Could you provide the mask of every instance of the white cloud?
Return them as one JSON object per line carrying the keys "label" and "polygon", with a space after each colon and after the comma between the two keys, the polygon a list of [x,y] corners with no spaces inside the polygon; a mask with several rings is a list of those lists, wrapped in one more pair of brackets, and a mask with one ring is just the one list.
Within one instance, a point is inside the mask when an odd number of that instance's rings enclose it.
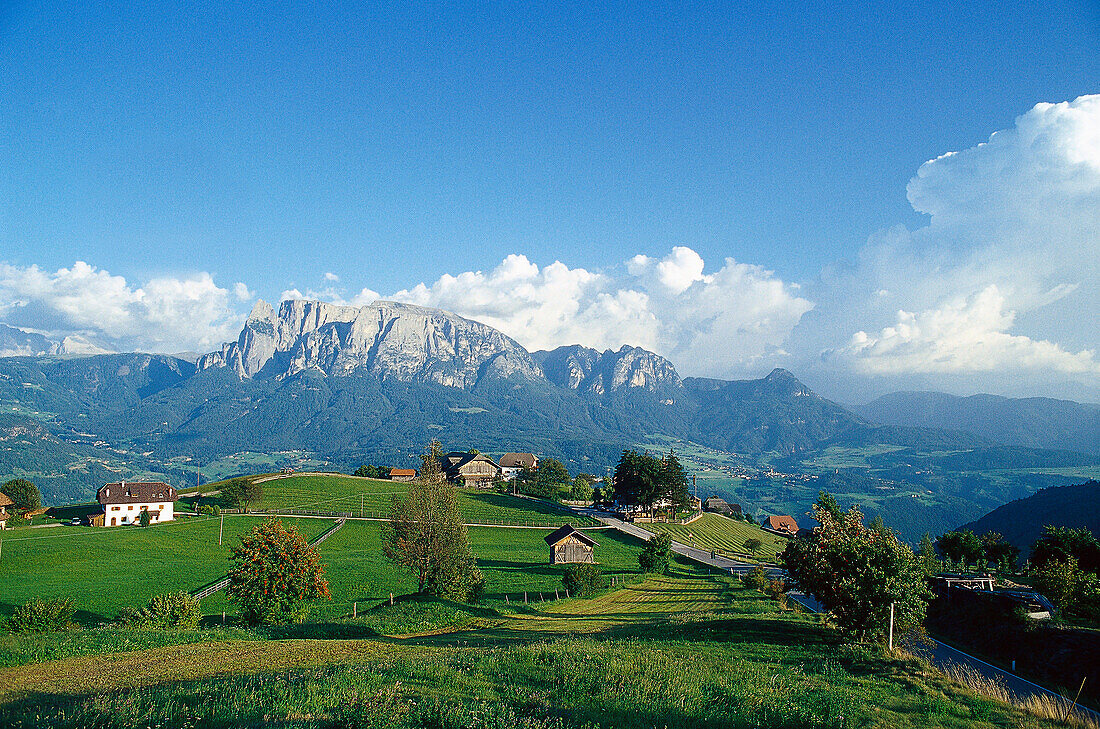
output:
{"label": "white cloud", "polygon": [[49,272],[35,266],[23,267],[0,263],[0,318],[12,325],[44,332],[57,339],[67,337],[84,348],[102,348],[120,351],[178,351],[182,349],[207,350],[236,335],[244,318],[229,308],[230,293],[215,284],[210,274],[203,272],[187,278],[155,278],[138,287],[132,286],[123,278],[78,261],[71,267]]}
{"label": "white cloud", "polygon": [[689,374],[739,375],[757,366],[762,358],[781,357],[779,347],[811,303],[795,294],[795,289],[764,268],[726,259],[720,269],[704,275],[705,262],[694,250],[679,245],[660,261],[640,254],[630,259],[622,266],[598,273],[556,262],[541,268],[522,255],[511,254],[490,272],[474,271],[444,275],[430,284],[422,283],[393,295],[396,300],[452,310],[500,329],[530,349],[547,349],[566,344],[581,344],[600,349],[628,344],[645,347],[669,357]]}
{"label": "white cloud", "polygon": [[1013,128],[996,132],[987,142],[924,163],[906,189],[913,208],[930,216],[928,224],[916,230],[887,229],[871,237],[854,262],[827,268],[808,294],[819,304],[797,328],[792,340],[808,367],[822,362],[812,354],[824,352],[825,367],[888,376],[984,372],[983,387],[1018,388],[1024,381],[1037,390],[1054,382],[1077,383],[1061,392],[1096,392],[1100,384],[1094,352],[1100,350],[1100,328],[1090,323],[1100,320],[1100,95],[1058,104],[1039,104],[1018,118]]}
{"label": "white cloud", "polygon": [[237,282],[234,286],[234,294],[239,301],[244,302],[251,300],[255,296],[254,292],[250,291],[246,284],[242,282]]}
{"label": "white cloud", "polygon": [[340,277],[336,274],[332,272],[325,272],[323,275],[324,280],[330,282],[334,283],[339,281]]}
{"label": "white cloud", "polygon": [[895,323],[873,336],[861,331],[856,333],[842,353],[854,357],[855,365],[863,372],[892,374],[912,372],[951,373],[972,373],[1000,371],[1007,369],[1051,370],[1069,373],[1100,373],[1100,364],[1093,351],[1069,352],[1051,342],[1008,333],[1015,320],[1015,312],[1005,309],[1006,301],[996,286],[990,286],[972,297],[950,301],[938,308],[917,313],[898,311]]}

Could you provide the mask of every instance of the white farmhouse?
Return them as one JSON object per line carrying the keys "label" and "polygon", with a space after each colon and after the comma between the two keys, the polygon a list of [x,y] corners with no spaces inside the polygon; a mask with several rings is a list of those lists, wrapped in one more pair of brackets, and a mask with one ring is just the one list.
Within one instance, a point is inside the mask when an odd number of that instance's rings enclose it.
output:
{"label": "white farmhouse", "polygon": [[97,500],[104,508],[104,512],[91,520],[93,524],[102,519],[102,525],[108,527],[139,523],[141,512],[149,511],[150,524],[174,520],[174,504],[177,499],[177,492],[173,487],[162,482],[119,482],[106,484],[97,491]]}

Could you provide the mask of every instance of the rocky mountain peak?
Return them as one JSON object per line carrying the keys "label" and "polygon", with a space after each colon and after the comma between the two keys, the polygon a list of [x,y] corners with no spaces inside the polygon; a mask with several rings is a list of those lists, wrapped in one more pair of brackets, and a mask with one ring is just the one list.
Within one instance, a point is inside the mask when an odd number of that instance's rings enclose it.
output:
{"label": "rocky mountain peak", "polygon": [[293,300],[281,302],[277,311],[263,300],[256,303],[237,341],[223,346],[221,351],[205,355],[198,363],[199,368],[230,367],[241,377],[268,376],[283,377],[312,369],[331,376],[345,375],[361,369],[385,378],[414,382],[427,382],[469,390],[485,376],[542,378],[541,369],[518,343],[491,327],[440,310],[381,300],[362,307],[343,306],[317,301]]}
{"label": "rocky mountain peak", "polygon": [[680,387],[682,383],[673,365],[665,358],[642,348],[624,345],[617,351],[608,349],[603,352],[578,345],[569,345],[546,351],[534,352],[533,356],[541,365],[548,379],[561,387],[597,395],[603,395],[626,389],[638,388],[649,391]]}

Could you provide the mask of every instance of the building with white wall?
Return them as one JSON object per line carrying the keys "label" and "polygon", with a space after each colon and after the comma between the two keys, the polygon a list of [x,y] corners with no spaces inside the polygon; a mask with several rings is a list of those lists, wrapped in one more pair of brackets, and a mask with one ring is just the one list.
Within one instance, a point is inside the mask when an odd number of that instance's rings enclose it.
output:
{"label": "building with white wall", "polygon": [[[162,482],[119,482],[104,485],[97,491],[97,500],[104,508],[102,515],[102,525],[107,527],[140,523],[140,516],[143,511],[149,512],[149,523],[154,524],[174,520],[174,504],[178,497],[176,490],[169,485]],[[96,518],[93,523],[100,521]]]}

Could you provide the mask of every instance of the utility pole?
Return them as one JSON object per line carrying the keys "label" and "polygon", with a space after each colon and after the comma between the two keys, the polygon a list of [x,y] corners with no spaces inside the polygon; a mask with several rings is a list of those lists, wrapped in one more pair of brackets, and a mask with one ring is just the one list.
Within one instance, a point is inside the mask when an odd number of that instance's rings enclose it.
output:
{"label": "utility pole", "polygon": [[218,543],[220,547],[222,545],[222,541],[224,522],[224,515],[220,515],[219,538]]}
{"label": "utility pole", "polygon": [[894,615],[894,609],[895,603],[891,602],[890,606],[888,638],[888,648],[892,653],[893,647],[893,637]]}

